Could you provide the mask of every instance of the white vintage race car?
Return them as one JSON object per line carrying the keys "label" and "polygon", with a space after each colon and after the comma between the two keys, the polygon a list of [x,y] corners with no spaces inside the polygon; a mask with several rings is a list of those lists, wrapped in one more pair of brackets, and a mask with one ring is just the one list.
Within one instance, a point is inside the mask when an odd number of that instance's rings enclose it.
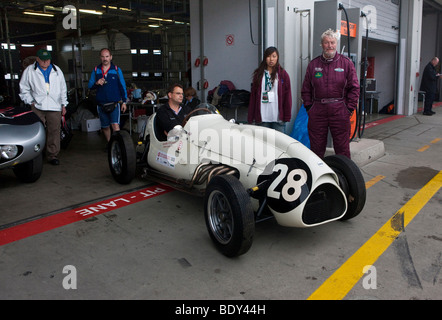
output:
{"label": "white vintage race car", "polygon": [[272,217],[282,226],[299,227],[311,227],[337,220],[345,220],[357,216],[363,209],[366,199],[366,188],[361,172],[354,162],[345,157],[334,155],[321,159],[295,139],[274,130],[252,125],[239,124],[224,119],[212,105],[204,104],[199,106],[188,115],[181,126],[177,126],[169,133],[167,141],[158,141],[155,113],[150,117],[140,136],[141,140],[136,148],[129,133],[122,131],[113,134],[108,149],[109,166],[113,177],[120,183],[128,183],[135,177],[136,167],[144,167],[144,177],[205,198],[205,220],[209,234],[215,245],[224,255],[231,257],[246,253],[252,244],[256,222]]}

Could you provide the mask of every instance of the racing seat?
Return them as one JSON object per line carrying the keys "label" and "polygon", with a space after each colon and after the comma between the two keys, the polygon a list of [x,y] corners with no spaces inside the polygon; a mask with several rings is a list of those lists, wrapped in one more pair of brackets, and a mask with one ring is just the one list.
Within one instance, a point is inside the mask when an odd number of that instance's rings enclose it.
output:
{"label": "racing seat", "polygon": [[156,113],[153,118],[153,125],[155,138],[159,141],[167,141],[167,137],[161,129],[158,124]]}

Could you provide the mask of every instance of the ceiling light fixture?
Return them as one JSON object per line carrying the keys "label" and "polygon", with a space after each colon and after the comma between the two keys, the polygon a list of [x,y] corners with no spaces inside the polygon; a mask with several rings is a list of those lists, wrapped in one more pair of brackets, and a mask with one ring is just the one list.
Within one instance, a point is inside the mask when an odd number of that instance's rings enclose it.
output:
{"label": "ceiling light fixture", "polygon": [[104,13],[99,11],[93,10],[83,9],[79,9],[79,12],[90,14],[101,15]]}
{"label": "ceiling light fixture", "polygon": [[23,14],[30,15],[40,16],[49,17],[54,17],[54,15],[52,14],[44,13],[34,12],[26,11],[22,13],[25,13]]}
{"label": "ceiling light fixture", "polygon": [[158,21],[169,22],[173,22],[173,20],[169,19],[158,18],[152,17],[147,18],[150,20]]}

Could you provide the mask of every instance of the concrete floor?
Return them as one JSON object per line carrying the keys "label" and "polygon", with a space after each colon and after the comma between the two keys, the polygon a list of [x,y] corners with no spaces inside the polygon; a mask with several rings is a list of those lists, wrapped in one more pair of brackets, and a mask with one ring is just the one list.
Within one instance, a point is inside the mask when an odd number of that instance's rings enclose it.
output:
{"label": "concrete floor", "polygon": [[[385,147],[385,155],[360,167],[366,181],[378,181],[367,189],[367,204],[359,216],[346,222],[337,222],[310,229],[281,228],[273,219],[256,225],[256,232],[253,245],[249,252],[237,258],[229,259],[217,252],[208,235],[204,221],[202,200],[177,191],[172,191],[82,220],[76,221],[0,246],[0,299],[77,299],[218,300],[305,300],[342,266],[432,179],[442,171],[442,110],[435,109],[436,115],[429,117],[418,114],[373,126],[365,130],[363,138],[381,141]],[[0,171],[0,239],[9,230],[74,210],[145,190],[157,184],[137,178],[129,185],[120,185],[114,182],[108,168],[103,137],[95,133],[76,132],[70,146],[60,154],[61,166],[55,166],[45,163],[42,177],[35,184],[23,184],[17,181],[11,170]],[[376,271],[376,288],[366,288],[363,277],[354,284],[343,299],[442,299],[441,218],[442,192],[438,189],[406,228],[373,264]]]}

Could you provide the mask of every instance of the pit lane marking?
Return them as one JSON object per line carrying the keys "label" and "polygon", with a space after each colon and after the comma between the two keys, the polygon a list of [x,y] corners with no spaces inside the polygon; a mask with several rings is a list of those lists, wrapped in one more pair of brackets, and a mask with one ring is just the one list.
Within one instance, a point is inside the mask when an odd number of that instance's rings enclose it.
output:
{"label": "pit lane marking", "polygon": [[0,246],[29,237],[73,223],[112,211],[121,208],[161,195],[174,191],[171,187],[160,185],[154,185],[148,187],[142,188],[136,191],[112,197],[90,204],[62,212],[53,214],[48,216],[38,217],[22,223],[15,224],[0,230]]}
{"label": "pit lane marking", "polygon": [[366,189],[370,188],[371,187],[378,182],[385,178],[385,176],[381,175],[379,175],[370,180],[366,182]]}
{"label": "pit lane marking", "polygon": [[308,298],[308,300],[342,300],[356,284],[364,274],[363,271],[365,266],[374,264],[379,257],[384,253],[393,242],[405,229],[405,228],[414,218],[431,198],[437,193],[442,186],[442,171],[441,171],[431,180],[412,198],[398,211],[360,248],[339,268],[315,291]]}
{"label": "pit lane marking", "polygon": [[[419,149],[418,148],[418,152],[423,152],[430,148],[430,145],[425,145],[425,146]],[[439,138],[437,138],[433,140],[429,143],[431,144],[435,144],[438,143],[441,139]]]}

